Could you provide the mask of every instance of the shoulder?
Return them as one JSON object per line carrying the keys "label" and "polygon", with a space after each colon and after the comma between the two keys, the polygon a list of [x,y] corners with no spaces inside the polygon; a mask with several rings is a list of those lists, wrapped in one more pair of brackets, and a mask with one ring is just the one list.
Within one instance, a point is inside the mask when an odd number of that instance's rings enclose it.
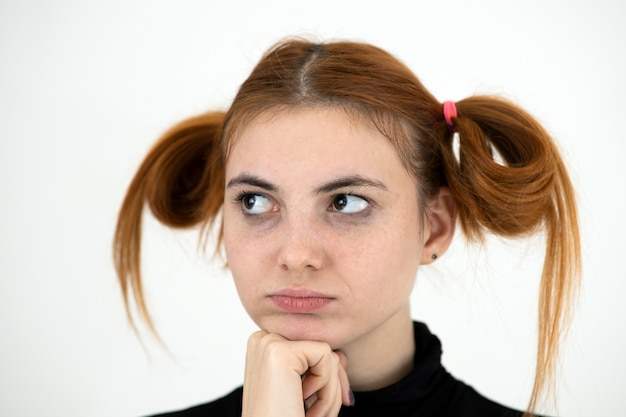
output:
{"label": "shoulder", "polygon": [[426,393],[418,403],[420,411],[425,415],[435,416],[440,415],[464,417],[521,417],[524,412],[513,409],[489,399],[478,392],[471,386],[456,378],[444,368],[441,362],[442,348],[439,340],[428,328],[424,323],[414,322],[414,332],[416,348],[415,365],[416,369],[414,372],[418,378],[408,381],[413,388],[417,385]]}
{"label": "shoulder", "polygon": [[[522,417],[525,413],[520,410],[514,409],[494,401],[484,396],[478,392],[472,387],[456,379],[454,383],[455,388],[452,389],[453,394],[451,395],[445,415],[452,415],[462,417]],[[546,417],[548,416],[536,415],[536,417]]]}
{"label": "shoulder", "polygon": [[453,414],[465,417],[485,417],[489,416],[498,417],[520,417],[524,414],[521,411],[512,409],[489,399],[480,394],[470,386],[460,383],[457,401],[451,402],[451,407],[458,407],[458,414]]}
{"label": "shoulder", "polygon": [[242,399],[242,387],[239,387],[230,393],[216,400],[203,404],[197,405],[186,409],[150,416],[153,417],[237,417],[241,417]]}

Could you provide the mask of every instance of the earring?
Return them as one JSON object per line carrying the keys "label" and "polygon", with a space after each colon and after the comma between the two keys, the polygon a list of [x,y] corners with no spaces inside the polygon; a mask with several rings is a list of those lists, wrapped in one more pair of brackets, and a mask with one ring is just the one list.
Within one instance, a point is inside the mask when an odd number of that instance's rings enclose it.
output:
{"label": "earring", "polygon": [[432,254],[431,258],[432,260],[436,260],[438,257],[438,255],[436,254]]}

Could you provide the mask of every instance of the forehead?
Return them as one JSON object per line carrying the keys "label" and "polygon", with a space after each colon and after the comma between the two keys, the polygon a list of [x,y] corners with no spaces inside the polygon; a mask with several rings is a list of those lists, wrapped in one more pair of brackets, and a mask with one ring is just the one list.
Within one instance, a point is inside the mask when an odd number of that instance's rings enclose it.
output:
{"label": "forehead", "polygon": [[395,149],[388,139],[366,119],[342,108],[332,107],[307,107],[264,113],[243,127],[230,149],[226,165],[227,175],[234,169],[250,169],[261,168],[276,171],[298,171],[310,166],[330,168],[347,170],[365,165],[371,167],[402,164]]}

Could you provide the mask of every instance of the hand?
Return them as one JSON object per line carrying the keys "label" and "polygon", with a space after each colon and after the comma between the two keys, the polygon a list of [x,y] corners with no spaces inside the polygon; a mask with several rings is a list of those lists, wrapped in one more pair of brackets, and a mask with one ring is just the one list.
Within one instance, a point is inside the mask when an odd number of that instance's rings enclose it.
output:
{"label": "hand", "polygon": [[255,332],[248,340],[243,395],[243,410],[242,417],[274,417],[278,416],[305,417],[336,417],[342,404],[351,405],[351,398],[349,384],[345,369],[347,364],[346,357],[340,352],[333,351],[328,344],[322,342],[302,341],[290,341],[276,334],[271,334],[265,331]]}

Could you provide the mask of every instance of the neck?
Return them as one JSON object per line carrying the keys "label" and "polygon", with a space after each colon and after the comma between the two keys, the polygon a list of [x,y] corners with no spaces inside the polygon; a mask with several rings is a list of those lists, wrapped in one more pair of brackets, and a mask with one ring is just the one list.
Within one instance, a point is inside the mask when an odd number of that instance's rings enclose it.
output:
{"label": "neck", "polygon": [[412,371],[415,351],[413,326],[408,303],[403,309],[376,328],[356,341],[342,349],[348,358],[347,372],[352,391],[370,391],[382,388],[397,382]]}

